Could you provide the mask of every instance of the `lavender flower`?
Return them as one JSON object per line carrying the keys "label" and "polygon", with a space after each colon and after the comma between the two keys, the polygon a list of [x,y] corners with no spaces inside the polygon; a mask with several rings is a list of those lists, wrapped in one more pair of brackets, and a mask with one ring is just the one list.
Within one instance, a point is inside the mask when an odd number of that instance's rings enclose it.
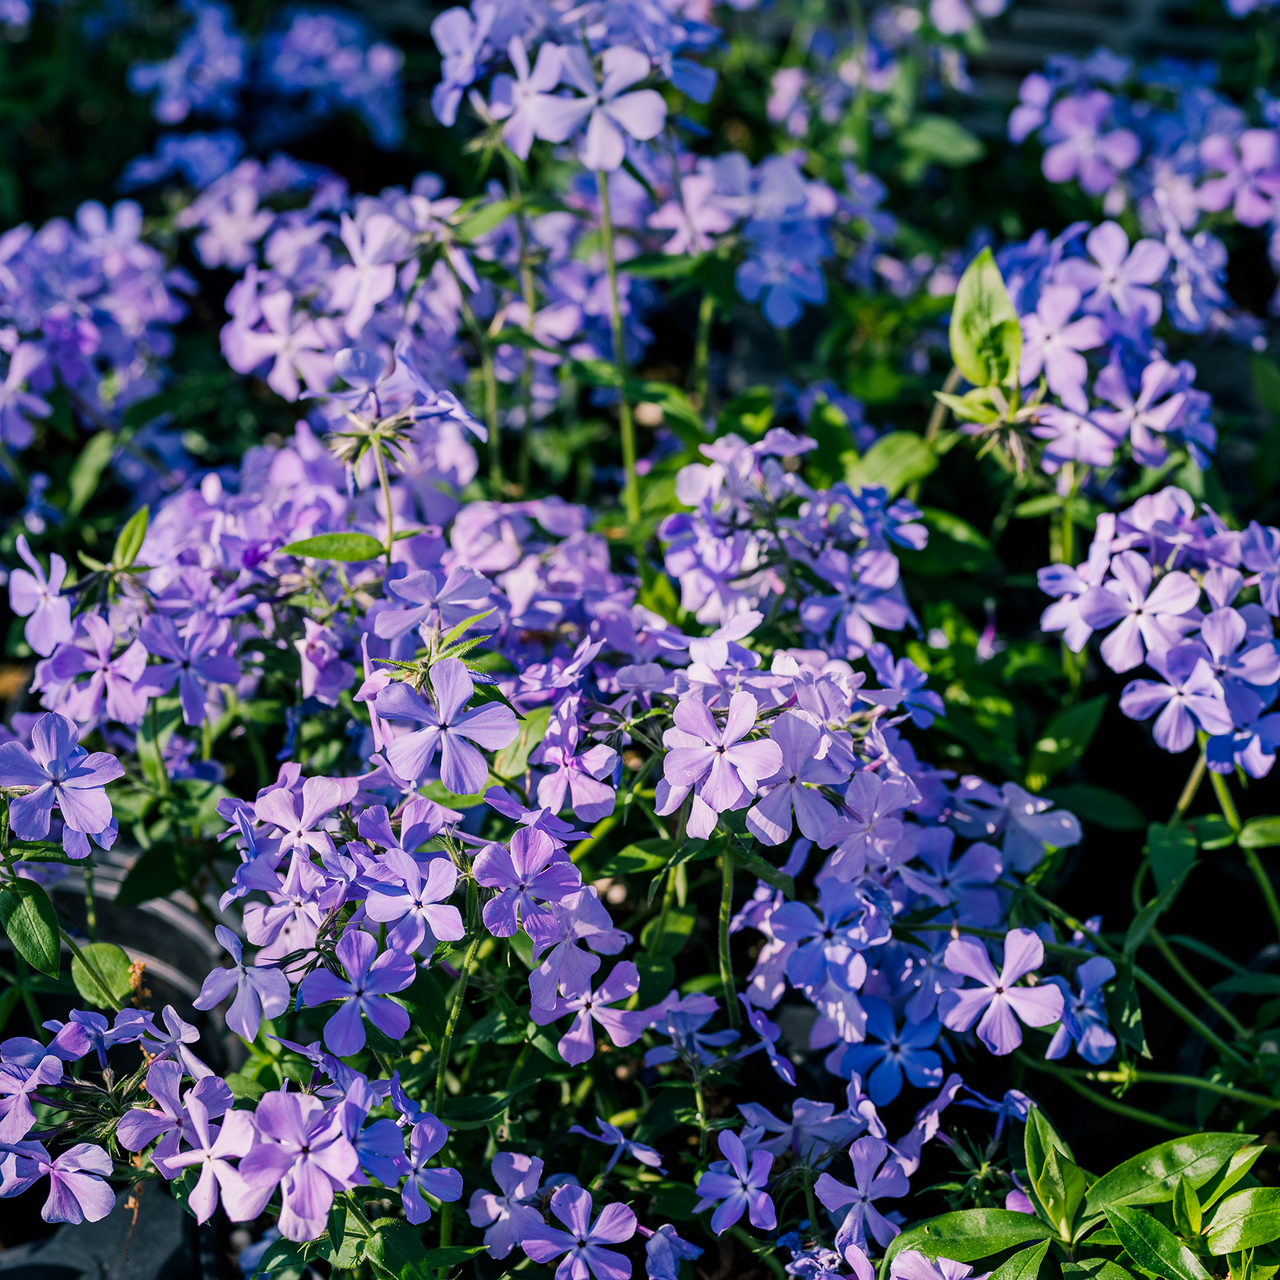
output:
{"label": "lavender flower", "polygon": [[595,1221],[591,1222],[592,1198],[589,1192],[579,1186],[563,1185],[551,1196],[551,1213],[570,1230],[565,1231],[540,1223],[529,1226],[520,1243],[526,1254],[536,1262],[547,1263],[564,1254],[555,1272],[556,1280],[584,1280],[587,1273],[599,1280],[628,1280],[631,1274],[631,1264],[624,1256],[601,1246],[623,1243],[636,1233],[636,1216],[628,1207],[616,1203],[605,1206]]}
{"label": "lavender flower", "polygon": [[491,1172],[501,1191],[499,1196],[480,1188],[473,1193],[468,1206],[468,1216],[473,1226],[486,1228],[484,1239],[492,1258],[504,1259],[523,1239],[528,1229],[543,1222],[541,1215],[526,1202],[534,1196],[540,1183],[544,1166],[540,1158],[512,1152],[500,1152],[492,1159]]}
{"label": "lavender flower", "polygon": [[70,618],[70,601],[59,594],[66,575],[66,564],[63,558],[55,553],[50,556],[50,567],[48,577],[30,550],[25,535],[19,534],[15,541],[16,550],[31,570],[15,569],[9,576],[10,605],[15,615],[28,618],[23,635],[33,651],[42,656],[49,656],[59,644],[70,642],[73,635]]}
{"label": "lavender flower", "polygon": [[103,1148],[85,1143],[76,1144],[52,1159],[40,1142],[21,1142],[13,1145],[0,1162],[0,1198],[19,1195],[46,1175],[50,1180],[49,1194],[41,1210],[41,1217],[45,1222],[78,1224],[85,1221],[96,1222],[107,1216],[115,1206],[115,1196],[105,1179],[111,1175],[113,1167],[110,1156]]}
{"label": "lavender flower", "polygon": [[242,941],[225,926],[219,925],[214,929],[217,940],[232,957],[233,967],[213,970],[205,979],[200,992],[193,1005],[197,1009],[208,1010],[223,1002],[235,991],[235,998],[225,1017],[226,1025],[250,1043],[256,1038],[263,1018],[276,1018],[288,1008],[291,996],[289,981],[279,969],[271,966],[244,965]]}
{"label": "lavender flower", "polygon": [[850,1149],[855,1185],[850,1187],[824,1172],[813,1187],[817,1197],[832,1214],[848,1206],[836,1236],[836,1247],[843,1250],[849,1244],[865,1251],[868,1232],[884,1248],[899,1232],[899,1228],[885,1217],[875,1206],[875,1200],[903,1197],[909,1189],[907,1176],[899,1164],[887,1158],[889,1149],[886,1143],[876,1137],[864,1136],[856,1141]]}
{"label": "lavender flower", "polygon": [[701,1198],[693,1211],[697,1214],[717,1204],[710,1223],[713,1233],[721,1235],[746,1213],[752,1225],[761,1230],[772,1230],[776,1225],[776,1214],[773,1202],[766,1189],[774,1158],[772,1153],[758,1148],[752,1153],[749,1167],[746,1150],[740,1138],[730,1130],[724,1128],[716,1135],[720,1150],[725,1159],[713,1162],[699,1180],[696,1190]]}
{"label": "lavender flower", "polygon": [[408,1173],[402,1191],[402,1202],[407,1221],[417,1226],[431,1218],[431,1209],[425,1198],[424,1193],[445,1201],[456,1201],[461,1197],[463,1187],[461,1174],[453,1168],[427,1168],[427,1162],[438,1153],[448,1139],[449,1129],[433,1116],[428,1114],[414,1123],[410,1137]]}

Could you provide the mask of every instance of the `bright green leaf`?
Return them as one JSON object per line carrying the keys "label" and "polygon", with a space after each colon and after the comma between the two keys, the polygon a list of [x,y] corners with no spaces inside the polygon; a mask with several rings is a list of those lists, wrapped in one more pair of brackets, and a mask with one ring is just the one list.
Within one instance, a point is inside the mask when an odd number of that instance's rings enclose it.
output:
{"label": "bright green leaf", "polygon": [[1045,1240],[1041,1244],[1019,1251],[1007,1260],[990,1275],[989,1280],[1036,1280],[1049,1248],[1049,1241]]}
{"label": "bright green leaf", "polygon": [[1039,1219],[1026,1214],[1000,1209],[974,1209],[943,1214],[905,1230],[893,1240],[886,1251],[885,1264],[903,1250],[917,1250],[932,1260],[940,1256],[961,1262],[973,1262],[1033,1241],[1043,1240],[1050,1236],[1050,1228]]}
{"label": "bright green leaf", "polygon": [[73,465],[68,479],[69,495],[67,506],[68,514],[78,516],[96,491],[103,472],[111,460],[117,445],[117,437],[112,431],[104,430],[92,436],[81,450]]}
{"label": "bright green leaf", "polygon": [[937,455],[931,446],[919,435],[912,432],[898,431],[885,434],[847,469],[845,479],[856,492],[868,486],[882,486],[888,490],[891,497],[895,496],[910,483],[922,479],[937,467]]}
{"label": "bright green leaf", "polygon": [[1240,1251],[1280,1240],[1280,1187],[1256,1187],[1231,1194],[1221,1201],[1209,1226],[1208,1242],[1210,1253],[1217,1255]]}
{"label": "bright green leaf", "polygon": [[424,1245],[416,1231],[401,1219],[382,1218],[373,1223],[374,1234],[364,1242],[364,1259],[369,1261],[380,1280],[434,1280]]}
{"label": "bright green leaf", "polygon": [[1142,1268],[1168,1280],[1210,1280],[1209,1274],[1191,1251],[1167,1228],[1150,1214],[1140,1209],[1111,1205],[1106,1210],[1106,1217],[1128,1255]]}
{"label": "bright green leaf", "polygon": [[1235,1154],[1255,1140],[1253,1135],[1216,1132],[1207,1132],[1175,1138],[1147,1150],[1114,1168],[1091,1186],[1086,1197],[1086,1217],[1100,1216],[1106,1206],[1152,1205],[1171,1201],[1180,1178],[1185,1176],[1192,1188],[1198,1190],[1225,1166]]}
{"label": "bright green leaf", "polygon": [[16,879],[0,889],[0,925],[20,955],[34,968],[56,978],[60,967],[60,951],[59,928],[56,912],[45,890],[32,880]]}
{"label": "bright green leaf", "polygon": [[145,505],[122,526],[116,541],[112,556],[112,565],[118,569],[124,569],[133,565],[145,539],[149,521],[149,507]]}
{"label": "bright green leaf", "polygon": [[518,734],[515,740],[496,754],[493,765],[493,772],[497,777],[510,780],[520,779],[527,769],[529,756],[546,735],[552,708],[549,704],[531,709],[518,724]]}
{"label": "bright green leaf", "polygon": [[950,339],[952,359],[965,378],[976,387],[986,387],[997,384],[1016,388],[1021,354],[1021,331],[1018,318],[990,249],[985,247],[966,270],[958,287],[951,316]]}
{"label": "bright green leaf", "polygon": [[[117,1003],[123,1003],[132,992],[131,963],[126,953],[119,947],[110,943],[99,942],[84,945],[80,949],[105,984],[110,995]],[[84,1000],[99,1008],[112,1007],[96,980],[79,958],[73,956],[71,963],[71,975],[77,991]]]}
{"label": "bright green leaf", "polygon": [[1255,817],[1247,821],[1238,837],[1240,846],[1246,848],[1267,848],[1280,845],[1280,816]]}
{"label": "bright green leaf", "polygon": [[1199,1236],[1202,1225],[1202,1209],[1199,1199],[1187,1179],[1183,1175],[1176,1186],[1172,1205],[1173,1219],[1179,1234],[1185,1238]]}
{"label": "bright green leaf", "polygon": [[383,554],[385,549],[378,540],[367,534],[355,532],[323,534],[291,543],[283,548],[284,553],[294,556],[351,563],[372,560]]}
{"label": "bright green leaf", "polygon": [[1108,696],[1104,694],[1065,709],[1053,718],[1034,746],[1028,766],[1026,787],[1033,792],[1039,792],[1054,775],[1078,761],[1083,755],[1096,733],[1108,702]]}

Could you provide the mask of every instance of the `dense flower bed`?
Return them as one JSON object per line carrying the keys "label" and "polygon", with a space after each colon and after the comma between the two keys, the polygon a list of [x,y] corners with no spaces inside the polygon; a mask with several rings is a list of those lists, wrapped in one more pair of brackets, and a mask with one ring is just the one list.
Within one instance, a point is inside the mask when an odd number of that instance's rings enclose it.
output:
{"label": "dense flower bed", "polygon": [[[0,923],[13,947],[0,1056],[0,1198],[47,1187],[46,1223],[98,1221],[126,1185],[161,1184],[200,1222],[247,1224],[244,1273],[440,1274],[554,1268],[557,1280],[757,1273],[960,1280],[971,1273],[1269,1277],[1280,1268],[1280,1197],[1264,1133],[1276,1101],[1276,891],[1262,851],[1280,845],[1269,780],[1280,741],[1279,427],[1201,387],[1197,362],[1251,369],[1261,408],[1280,414],[1280,370],[1268,360],[1270,278],[1236,305],[1231,264],[1280,262],[1280,134],[1261,62],[1246,87],[1239,68],[1057,57],[1024,81],[1004,146],[957,121],[998,2],[882,5],[850,22],[798,6],[788,44],[751,4],[471,5],[434,17],[431,54],[339,11],[281,10],[249,23],[225,4],[187,0],[149,18],[169,47],[140,48],[138,15],[72,13],[79,39],[131,52],[118,86],[163,125],[121,169],[113,206],[64,191],[74,212],[0,237],[0,459],[8,508],[9,659],[25,664],[0,748]],[[189,1008],[152,1009],[131,939],[96,935],[93,864],[126,865],[119,903],[183,894],[225,952]],[[1129,1125],[1087,1174],[1046,1112],[1078,1096]],[[297,157],[338,135],[384,150],[405,180],[361,194],[335,165]],[[1196,937],[1164,931],[1213,875],[1249,878],[1240,928],[1201,912]],[[1041,227],[1004,205],[955,214],[967,169],[1019,177]],[[16,0],[0,10],[18,63],[57,19]],[[1103,721],[1133,758],[1108,765]],[[1141,1129],[1180,1136],[1135,1156]]]}

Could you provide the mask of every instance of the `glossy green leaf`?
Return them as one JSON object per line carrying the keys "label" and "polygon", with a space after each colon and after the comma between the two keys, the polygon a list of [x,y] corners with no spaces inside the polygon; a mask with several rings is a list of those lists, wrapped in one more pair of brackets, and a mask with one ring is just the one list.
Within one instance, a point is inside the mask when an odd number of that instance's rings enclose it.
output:
{"label": "glossy green leaf", "polygon": [[1082,756],[1096,734],[1109,699],[1103,694],[1065,709],[1054,717],[1034,745],[1028,766],[1026,785],[1029,790],[1038,792],[1058,773],[1076,763]]}
{"label": "glossy green leaf", "polygon": [[68,479],[69,488],[68,513],[73,516],[79,515],[96,491],[102,475],[115,452],[118,442],[116,433],[104,429],[92,436],[83,447],[72,466]]}
{"label": "glossy green leaf", "polygon": [[1100,1215],[1106,1206],[1150,1205],[1171,1201],[1179,1179],[1185,1176],[1192,1187],[1197,1190],[1228,1164],[1234,1154],[1256,1140],[1253,1135],[1209,1132],[1179,1137],[1153,1147],[1116,1167],[1093,1184],[1088,1191],[1085,1208],[1086,1218]]}
{"label": "glossy green leaf", "polygon": [[364,1257],[371,1265],[379,1280],[435,1280],[425,1248],[416,1231],[401,1219],[383,1218],[373,1222],[374,1234],[364,1243]]}
{"label": "glossy green leaf", "polygon": [[520,779],[527,770],[529,756],[546,735],[552,708],[549,704],[531,709],[518,724],[518,733],[516,739],[497,753],[493,765],[493,772],[497,777],[510,780]]}
{"label": "glossy green leaf", "polygon": [[488,1252],[488,1245],[474,1245],[470,1246],[451,1246],[426,1250],[426,1257],[429,1265],[436,1269],[462,1265],[479,1255]]}
{"label": "glossy green leaf", "polygon": [[1148,1059],[1152,1056],[1146,1041],[1141,1004],[1131,962],[1124,961],[1118,967],[1117,976],[1109,991],[1104,993],[1108,1017],[1119,1040],[1140,1056]]}
{"label": "glossy green leaf", "polygon": [[950,347],[953,361],[965,378],[977,388],[999,384],[1013,389],[1017,384],[1022,342],[1020,324],[991,251],[986,247],[966,269],[957,290],[950,323]]}
{"label": "glossy green leaf", "polygon": [[[697,920],[697,912],[690,907],[671,909],[664,919],[659,916],[649,922],[641,934],[641,945],[644,950],[660,957],[675,957],[685,946],[693,935]],[[661,925],[661,937],[657,932]]]}
{"label": "glossy green leaf", "polygon": [[1046,1240],[1040,1244],[1020,1251],[1008,1259],[992,1273],[989,1280],[1036,1280],[1048,1251],[1050,1242]]}
{"label": "glossy green leaf", "polygon": [[1238,837],[1239,844],[1245,848],[1267,848],[1280,845],[1280,817],[1274,816],[1252,818],[1246,822]]}
{"label": "glossy green leaf", "polygon": [[367,534],[355,532],[323,534],[291,543],[282,549],[287,554],[302,557],[351,563],[372,560],[383,554],[385,549],[378,540]]}
{"label": "glossy green leaf", "polygon": [[627,875],[651,873],[667,866],[674,846],[672,841],[658,838],[631,843],[611,857],[600,869],[600,877],[615,877]]}
{"label": "glossy green leaf", "polygon": [[734,855],[736,869],[755,876],[776,889],[780,889],[788,899],[795,899],[795,888],[793,879],[758,853],[751,850],[745,851],[739,849]]}
{"label": "glossy green leaf", "polygon": [[122,526],[116,541],[112,556],[112,563],[117,570],[127,568],[133,565],[145,539],[149,521],[149,507],[145,505]]}
{"label": "glossy green leaf", "polygon": [[888,1247],[885,1257],[886,1264],[905,1249],[917,1250],[932,1260],[940,1256],[961,1262],[973,1262],[1030,1242],[1043,1240],[1051,1236],[1051,1229],[1039,1219],[1026,1214],[1000,1209],[972,1209],[943,1214],[903,1231]]}
{"label": "glossy green leaf", "polygon": [[1261,1143],[1245,1147],[1234,1153],[1226,1164],[1196,1190],[1202,1211],[1206,1212],[1244,1178],[1266,1149]]}
{"label": "glossy green leaf", "polygon": [[1145,851],[1150,862],[1158,891],[1162,891],[1194,864],[1197,850],[1197,836],[1195,831],[1185,824],[1178,824],[1171,828],[1162,823],[1151,823],[1147,830],[1147,841]]}
{"label": "glossy green leaf", "polygon": [[1035,1185],[1037,1195],[1049,1219],[1064,1240],[1072,1239],[1074,1225],[1087,1188],[1087,1179],[1083,1171],[1059,1149],[1050,1149],[1046,1154],[1043,1170]]}
{"label": "glossy green leaf", "polygon": [[1167,1228],[1149,1213],[1140,1209],[1112,1205],[1106,1209],[1107,1219],[1127,1254],[1142,1268],[1168,1280],[1210,1280],[1209,1274],[1193,1253]]}
{"label": "glossy green leaf", "polygon": [[1032,1107],[1028,1114],[1024,1132],[1024,1156],[1033,1191],[1039,1196],[1039,1185],[1045,1173],[1050,1152],[1057,1149],[1070,1160],[1072,1153],[1039,1107]]}
{"label": "glossy green leaf", "polygon": [[33,881],[18,878],[0,889],[0,927],[10,939],[18,953],[34,968],[53,977],[58,976],[60,965],[60,946],[58,922],[56,912],[45,890]]}
{"label": "glossy green leaf", "polygon": [[475,1094],[453,1099],[446,1102],[439,1116],[449,1127],[459,1129],[470,1129],[483,1127],[499,1117],[520,1097],[537,1085],[538,1079],[531,1079],[511,1090],[487,1094]]}
{"label": "glossy green leaf", "polygon": [[456,238],[467,243],[482,237],[495,229],[515,212],[516,206],[515,202],[509,199],[500,199],[480,206],[478,210],[465,219],[455,229]]}
{"label": "glossy green leaf", "polygon": [[1199,1198],[1184,1175],[1179,1180],[1175,1189],[1172,1205],[1174,1223],[1179,1234],[1185,1238],[1197,1236],[1201,1233],[1203,1215]]}
{"label": "glossy green leaf", "polygon": [[1209,1226],[1208,1237],[1209,1251],[1217,1255],[1245,1250],[1280,1240],[1280,1187],[1256,1187],[1232,1193],[1220,1202]]}
{"label": "glossy green leaf", "polygon": [[897,431],[884,435],[846,469],[846,481],[855,492],[869,486],[883,486],[893,498],[908,485],[927,476],[936,468],[938,460],[935,450],[918,433]]}
{"label": "glossy green leaf", "polygon": [[[79,949],[105,984],[110,995],[118,1004],[124,1002],[132,992],[131,963],[127,955],[120,947],[110,943],[99,942],[84,945]],[[77,991],[84,1000],[99,1008],[111,1008],[111,1004],[93,976],[79,958],[73,956],[71,963],[71,975]]]}

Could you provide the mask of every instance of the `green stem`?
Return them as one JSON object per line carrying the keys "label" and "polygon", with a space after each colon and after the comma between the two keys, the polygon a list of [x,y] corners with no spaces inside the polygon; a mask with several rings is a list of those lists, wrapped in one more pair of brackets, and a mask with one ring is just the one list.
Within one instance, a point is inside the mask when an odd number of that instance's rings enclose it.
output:
{"label": "green stem", "polygon": [[730,947],[730,923],[732,915],[732,905],[734,878],[734,860],[731,844],[722,855],[722,889],[719,916],[719,933],[718,946],[720,975],[730,1026],[735,1029],[740,1025],[736,995],[736,986],[731,964]]}
{"label": "green stem", "polygon": [[699,1164],[705,1159],[707,1152],[707,1141],[708,1129],[706,1115],[705,1101],[700,1076],[695,1075],[693,1082],[695,1097],[695,1102],[700,1130],[699,1153]]}
{"label": "green stem", "polygon": [[446,1077],[452,1041],[465,999],[469,977],[483,934],[479,928],[478,911],[478,890],[474,878],[469,878],[467,886],[468,925],[474,932],[474,936],[465,956],[457,988],[440,1049],[437,1077],[435,1111],[438,1116],[443,1106],[446,1084]]}
{"label": "green stem", "polygon": [[123,1006],[112,994],[108,985],[93,962],[89,959],[65,930],[59,929],[61,940],[66,943],[74,958],[79,961],[93,980],[109,1007],[115,1012],[119,1012]]}
{"label": "green stem", "polygon": [[620,435],[624,469],[623,504],[628,519],[634,527],[639,525],[640,515],[634,424],[626,385],[628,370],[625,348],[625,336],[618,285],[613,230],[608,189],[608,174],[597,170],[596,179],[600,206],[602,238],[610,293],[614,364],[618,374]]}
{"label": "green stem", "polygon": [[[1240,1067],[1250,1067],[1246,1059],[1144,970],[1133,963],[1132,968],[1135,979],[1222,1055]],[[1057,917],[1075,931],[1084,931],[1084,925],[1069,913],[1028,886],[1021,886],[1024,896]],[[1101,935],[1093,935],[1099,950],[1120,964],[1132,964],[1131,960],[1105,940]]]}
{"label": "green stem", "polygon": [[86,860],[83,868],[84,882],[84,897],[86,913],[86,926],[91,942],[97,942],[97,922],[92,860]]}
{"label": "green stem", "polygon": [[484,409],[486,425],[489,438],[490,485],[494,499],[501,498],[505,483],[502,467],[500,429],[499,431],[497,382],[489,339],[466,298],[466,287],[454,272],[461,297],[461,310],[465,323],[471,332],[480,357],[484,397]]}
{"label": "green stem", "polygon": [[391,568],[394,546],[394,521],[391,490],[381,440],[375,440],[373,446],[376,469],[386,510],[387,534],[385,550],[388,572]]}
{"label": "green stem", "polygon": [[814,1179],[811,1171],[807,1171],[804,1180],[804,1192],[811,1236],[815,1239],[821,1240],[821,1235],[814,1193]]}
{"label": "green stem", "polygon": [[1189,989],[1231,1027],[1232,1031],[1241,1039],[1247,1040],[1251,1037],[1243,1024],[1194,977],[1163,936],[1156,928],[1152,928],[1149,937],[1173,970]]}
{"label": "green stem", "polygon": [[1167,825],[1171,829],[1178,824],[1196,796],[1205,775],[1207,762],[1203,747],[1175,807],[1174,811]]}
{"label": "green stem", "polygon": [[[1280,934],[1280,901],[1270,877],[1256,850],[1241,845],[1241,850],[1262,894],[1278,934]],[[1210,777],[1222,814],[1238,837],[1242,829],[1242,824],[1225,776],[1215,771],[1210,771]]]}
{"label": "green stem", "polygon": [[[509,187],[516,201],[516,218],[520,247],[520,278],[522,298],[526,313],[523,331],[528,336],[532,337],[536,299],[533,255],[530,251],[530,239],[518,170],[508,156],[507,163]],[[523,408],[517,478],[522,494],[527,494],[530,484],[530,437],[533,421],[533,384],[534,368],[532,347],[525,346],[521,379],[521,395]]]}
{"label": "green stem", "polygon": [[1280,1101],[1253,1092],[1240,1090],[1228,1085],[1184,1075],[1141,1071],[1132,1067],[1129,1071],[1083,1071],[1075,1073],[1082,1078],[1103,1083],[1140,1084],[1163,1084],[1197,1089],[1232,1099],[1247,1105],[1260,1107],[1270,1111],[1280,1110]]}
{"label": "green stem", "polygon": [[694,378],[694,390],[700,412],[705,415],[710,412],[709,372],[709,356],[710,342],[715,310],[715,300],[711,293],[704,291],[700,304],[695,349]]}
{"label": "green stem", "polygon": [[1055,1067],[1019,1052],[1016,1057],[1024,1065],[1038,1071],[1056,1076],[1067,1086],[1100,1108],[1154,1127],[1177,1134],[1190,1134],[1200,1131],[1117,1101],[1090,1089],[1069,1073],[1069,1069]]}

